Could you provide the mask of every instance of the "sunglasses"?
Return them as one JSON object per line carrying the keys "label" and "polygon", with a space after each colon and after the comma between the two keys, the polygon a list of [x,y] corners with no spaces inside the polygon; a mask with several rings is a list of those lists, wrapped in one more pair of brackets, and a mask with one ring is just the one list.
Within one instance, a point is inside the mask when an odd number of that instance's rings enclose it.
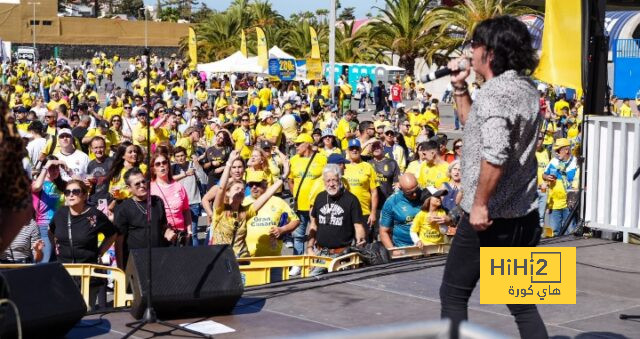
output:
{"label": "sunglasses", "polygon": [[460,144],[456,144],[458,145],[454,145],[454,149],[457,149],[462,147],[464,145]]}
{"label": "sunglasses", "polygon": [[242,122],[248,121],[247,122],[251,120],[248,119],[241,119]]}
{"label": "sunglasses", "polygon": [[142,180],[131,184],[132,187],[144,187],[145,183],[146,185],[146,180]]}
{"label": "sunglasses", "polygon": [[470,43],[471,48],[475,48],[474,49],[479,47],[483,45],[483,44],[477,41],[473,40],[471,40]]}
{"label": "sunglasses", "polygon": [[391,131],[386,132],[384,134],[388,136],[393,136],[395,133]]}
{"label": "sunglasses", "polygon": [[418,193],[420,189],[420,187],[415,187],[415,188],[409,191],[402,191],[405,196],[412,196]]}
{"label": "sunglasses", "polygon": [[121,122],[121,120],[119,119],[113,119],[112,122]]}
{"label": "sunglasses", "polygon": [[130,109],[133,107],[129,106],[125,106],[124,109]]}
{"label": "sunglasses", "polygon": [[246,184],[251,188],[256,187],[260,187],[262,186],[262,182],[250,182]]}
{"label": "sunglasses", "polygon": [[359,147],[350,147],[348,148],[350,152],[358,151],[359,153],[360,149]]}
{"label": "sunglasses", "polygon": [[154,165],[155,167],[164,166],[168,164],[168,161],[166,160],[161,160],[163,161],[155,162]]}
{"label": "sunglasses", "polygon": [[45,119],[51,119],[55,118],[55,116],[45,116]]}
{"label": "sunglasses", "polygon": [[78,196],[82,194],[84,192],[80,189],[65,189],[63,192],[64,196],[68,196],[67,197],[73,194],[73,195]]}
{"label": "sunglasses", "polygon": [[60,137],[58,138],[71,138],[72,136],[68,134],[63,134],[58,136]]}

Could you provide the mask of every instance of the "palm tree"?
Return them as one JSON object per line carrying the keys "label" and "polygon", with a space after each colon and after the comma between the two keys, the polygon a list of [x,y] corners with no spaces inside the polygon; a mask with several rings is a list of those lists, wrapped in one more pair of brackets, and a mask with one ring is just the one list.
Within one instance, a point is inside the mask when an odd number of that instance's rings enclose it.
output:
{"label": "palm tree", "polygon": [[198,43],[198,60],[205,62],[218,60],[230,55],[239,49],[240,43],[240,34],[241,24],[239,18],[225,13],[214,13],[196,27]]}
{"label": "palm tree", "polygon": [[477,24],[483,20],[502,15],[520,16],[526,14],[533,14],[537,12],[529,8],[518,5],[518,1],[488,0],[464,0],[459,4],[452,7],[440,7],[433,10],[427,15],[426,22],[424,28],[427,30],[436,30],[437,36],[433,44],[424,53],[425,59],[429,64],[433,62],[438,64],[442,64],[448,60],[451,53],[461,48],[471,39],[471,35]]}
{"label": "palm tree", "polygon": [[342,22],[341,26],[336,29],[336,61],[347,63],[383,63],[387,60],[382,52],[386,49],[370,39],[370,35],[371,25],[365,25],[354,31],[354,20],[347,22]]}
{"label": "palm tree", "polygon": [[372,39],[399,56],[399,65],[404,68],[408,74],[413,75],[415,66],[415,59],[423,55],[428,46],[432,43],[433,37],[424,29],[426,16],[428,11],[430,0],[416,1],[418,0],[385,0],[385,8],[376,7],[383,15],[383,19],[379,21],[371,23],[371,29],[370,34]]}
{"label": "palm tree", "polygon": [[319,25],[316,21],[311,22],[304,20],[292,25],[286,32],[280,41],[285,43],[281,46],[281,48],[298,59],[303,59],[310,57],[311,49],[310,26],[314,27],[317,33],[321,56],[325,60],[327,59],[328,49],[328,27],[325,25]]}

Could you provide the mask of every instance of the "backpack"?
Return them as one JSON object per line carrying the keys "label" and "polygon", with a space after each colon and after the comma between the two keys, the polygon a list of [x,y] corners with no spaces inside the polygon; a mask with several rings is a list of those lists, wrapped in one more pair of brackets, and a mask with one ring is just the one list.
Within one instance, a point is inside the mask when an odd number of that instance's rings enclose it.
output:
{"label": "backpack", "polygon": [[385,264],[390,262],[390,257],[387,249],[378,241],[374,241],[374,242],[366,244],[363,248],[352,246],[349,252],[356,252],[360,254],[365,265],[374,265]]}

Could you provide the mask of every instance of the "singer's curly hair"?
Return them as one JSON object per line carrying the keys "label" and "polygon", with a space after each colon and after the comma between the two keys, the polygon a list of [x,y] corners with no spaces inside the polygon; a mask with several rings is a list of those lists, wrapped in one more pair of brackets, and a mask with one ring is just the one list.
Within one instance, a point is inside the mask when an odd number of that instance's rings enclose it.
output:
{"label": "singer's curly hair", "polygon": [[499,75],[508,70],[514,70],[523,75],[530,75],[534,71],[538,64],[538,60],[536,51],[532,46],[532,38],[525,24],[516,18],[509,16],[500,16],[485,20],[478,24],[475,29],[472,36],[472,41],[486,47],[488,52],[493,52],[493,58],[490,65],[492,71],[495,76]]}
{"label": "singer's curly hair", "polygon": [[14,123],[7,123],[7,116],[11,114],[5,101],[0,98],[0,185],[3,189],[0,192],[0,209],[16,210],[24,208],[25,204],[29,203],[30,193],[30,179],[27,174],[22,165],[23,158],[27,156],[25,145],[18,132]]}

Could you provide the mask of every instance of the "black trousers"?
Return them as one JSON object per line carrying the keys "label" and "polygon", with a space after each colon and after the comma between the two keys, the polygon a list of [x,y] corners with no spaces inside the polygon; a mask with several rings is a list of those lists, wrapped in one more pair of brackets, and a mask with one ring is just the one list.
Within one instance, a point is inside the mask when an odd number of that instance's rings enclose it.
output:
{"label": "black trousers", "polygon": [[[452,333],[452,338],[458,338],[458,327],[461,321],[468,319],[468,301],[480,277],[480,247],[532,247],[538,244],[541,234],[538,212],[534,211],[523,217],[511,219],[495,219],[490,227],[485,231],[477,232],[470,226],[468,213],[464,214],[459,225],[448,255],[440,291],[441,305],[441,318],[448,318],[453,322]],[[547,331],[535,305],[514,304],[507,305],[517,324],[521,338],[548,338]]]}

